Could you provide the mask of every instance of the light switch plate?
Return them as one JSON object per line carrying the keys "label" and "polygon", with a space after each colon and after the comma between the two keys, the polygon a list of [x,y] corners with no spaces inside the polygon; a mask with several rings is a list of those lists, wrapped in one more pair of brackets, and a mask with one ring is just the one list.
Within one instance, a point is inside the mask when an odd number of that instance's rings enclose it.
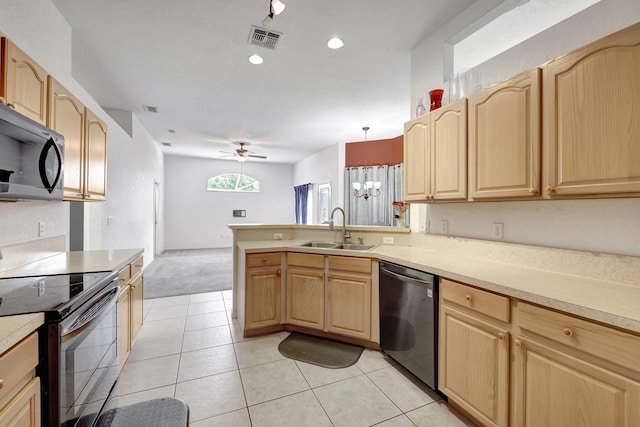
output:
{"label": "light switch plate", "polygon": [[383,237],[383,244],[394,244],[394,238],[392,237]]}

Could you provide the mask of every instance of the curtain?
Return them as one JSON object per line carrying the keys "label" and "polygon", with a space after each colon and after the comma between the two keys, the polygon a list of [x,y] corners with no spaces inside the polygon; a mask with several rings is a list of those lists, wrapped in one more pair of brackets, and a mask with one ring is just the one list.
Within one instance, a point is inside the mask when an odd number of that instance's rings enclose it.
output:
{"label": "curtain", "polygon": [[[362,225],[391,226],[396,225],[395,212],[392,205],[393,201],[403,201],[403,163],[392,166],[385,165],[379,166],[367,166],[367,180],[381,182],[380,195],[375,197],[371,196],[366,201],[364,197],[355,197],[352,183],[357,182],[364,184],[364,177],[365,167],[355,167],[345,168],[344,190],[345,198],[345,210],[347,214],[347,225]],[[404,217],[408,223],[408,215]]]}
{"label": "curtain", "polygon": [[295,198],[295,210],[296,224],[307,224],[307,207],[309,188],[310,184],[302,184],[304,185],[294,186]]}

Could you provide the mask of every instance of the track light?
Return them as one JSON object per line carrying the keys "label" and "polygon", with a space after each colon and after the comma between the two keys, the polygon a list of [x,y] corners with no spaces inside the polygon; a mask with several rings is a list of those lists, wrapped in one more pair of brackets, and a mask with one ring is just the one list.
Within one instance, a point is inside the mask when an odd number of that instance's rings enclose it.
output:
{"label": "track light", "polygon": [[271,0],[271,7],[275,15],[278,15],[283,12],[286,6],[285,5],[281,0]]}
{"label": "track light", "polygon": [[274,15],[278,15],[283,12],[286,6],[281,0],[270,0],[269,5],[269,12],[266,17],[262,21],[262,26],[267,27],[272,23]]}

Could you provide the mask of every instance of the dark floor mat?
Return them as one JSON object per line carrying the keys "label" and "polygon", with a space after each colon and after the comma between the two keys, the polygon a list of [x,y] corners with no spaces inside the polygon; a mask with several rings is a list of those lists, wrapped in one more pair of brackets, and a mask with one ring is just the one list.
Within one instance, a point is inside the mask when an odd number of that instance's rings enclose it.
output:
{"label": "dark floor mat", "polygon": [[364,348],[360,346],[339,342],[332,340],[293,332],[285,339],[280,343],[278,348],[281,354],[289,358],[332,369],[343,368],[353,365],[357,362]]}

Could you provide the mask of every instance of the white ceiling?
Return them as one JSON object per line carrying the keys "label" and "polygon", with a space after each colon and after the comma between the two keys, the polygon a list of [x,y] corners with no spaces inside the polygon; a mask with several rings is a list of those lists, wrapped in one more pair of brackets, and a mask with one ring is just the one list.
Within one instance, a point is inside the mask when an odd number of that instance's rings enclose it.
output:
{"label": "white ceiling", "polygon": [[[172,147],[161,147],[165,153],[214,158],[221,156],[220,150],[231,150],[231,141],[248,141],[253,152],[268,156],[267,160],[249,159],[256,162],[294,163],[333,144],[364,139],[363,126],[370,126],[368,140],[394,137],[402,134],[404,122],[410,119],[410,54],[413,46],[469,5],[474,0],[284,0],[287,9],[275,18],[270,28],[283,34],[275,51],[247,43],[250,27],[261,23],[269,8],[269,0],[52,0],[72,27],[72,74],[102,106],[133,112],[157,142],[171,142]],[[336,51],[326,48],[326,40],[339,35],[345,42],[345,47]],[[263,56],[264,64],[256,66],[246,60],[253,52]],[[157,106],[159,112],[155,114],[143,111],[143,105]]]}

